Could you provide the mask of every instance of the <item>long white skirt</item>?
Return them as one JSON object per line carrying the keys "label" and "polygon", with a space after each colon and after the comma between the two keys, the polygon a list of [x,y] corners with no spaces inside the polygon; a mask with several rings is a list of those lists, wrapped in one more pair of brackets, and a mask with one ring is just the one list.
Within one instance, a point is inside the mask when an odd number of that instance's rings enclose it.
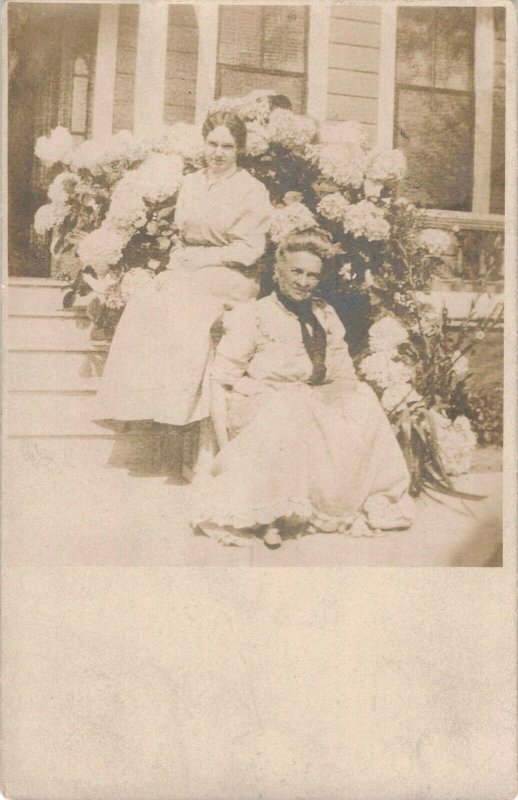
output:
{"label": "long white skirt", "polygon": [[209,413],[209,369],[212,356],[211,328],[225,309],[255,297],[259,291],[257,283],[236,270],[224,267],[208,267],[192,272],[175,267],[160,274],[129,301],[115,332],[97,398],[95,419],[128,421],[147,420],[181,426],[206,418]]}
{"label": "long white skirt", "polygon": [[392,429],[372,388],[359,382],[356,389],[345,390],[330,404],[323,402],[318,387],[302,385],[272,393],[245,428],[221,450],[214,460],[209,474],[196,479],[191,523],[222,542],[240,544],[253,537],[253,526],[267,525],[279,520],[301,522],[321,531],[350,531],[360,515],[373,530],[409,526],[412,518],[412,503],[408,496],[409,476],[405,461]]}

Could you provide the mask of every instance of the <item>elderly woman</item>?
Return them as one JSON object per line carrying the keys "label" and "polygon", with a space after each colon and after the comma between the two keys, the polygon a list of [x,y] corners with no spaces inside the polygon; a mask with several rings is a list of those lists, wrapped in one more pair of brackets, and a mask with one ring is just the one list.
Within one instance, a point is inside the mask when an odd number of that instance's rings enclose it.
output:
{"label": "elderly woman", "polygon": [[344,328],[331,307],[313,296],[319,284],[327,246],[323,236],[317,232],[290,235],[277,251],[275,273],[276,290],[270,295],[239,307],[225,315],[225,330],[212,367],[212,417],[220,450],[213,462],[209,474],[197,479],[192,518],[193,525],[223,544],[247,544],[260,535],[268,547],[277,548],[290,530],[350,532],[354,535],[371,535],[378,530],[406,529],[411,523],[411,502],[407,495],[409,476],[403,456],[390,425],[372,389],[357,379],[344,337]]}
{"label": "elderly woman", "polygon": [[266,187],[237,164],[246,144],[246,126],[237,116],[224,112],[216,112],[207,118],[203,127],[206,167],[184,177],[177,199],[175,221],[179,228],[182,244],[172,252],[168,267],[129,302],[122,316],[112,343],[98,397],[97,418],[129,421],[149,420],[179,427],[209,417],[208,367],[211,353],[211,326],[224,310],[258,295],[258,281],[253,268],[265,248],[271,208]]}

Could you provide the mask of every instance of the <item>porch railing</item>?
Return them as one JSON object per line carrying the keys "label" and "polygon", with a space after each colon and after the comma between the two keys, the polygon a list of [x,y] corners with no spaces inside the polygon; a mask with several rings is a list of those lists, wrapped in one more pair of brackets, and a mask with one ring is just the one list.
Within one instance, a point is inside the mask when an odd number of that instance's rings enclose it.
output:
{"label": "porch railing", "polygon": [[504,240],[505,224],[504,217],[499,215],[476,215],[472,213],[431,210],[425,210],[423,223],[426,227],[443,229],[451,233],[451,246],[444,257],[444,264],[438,271],[433,283],[433,289],[437,291],[452,291],[475,292],[484,291],[490,294],[499,294],[503,292],[504,280]]}

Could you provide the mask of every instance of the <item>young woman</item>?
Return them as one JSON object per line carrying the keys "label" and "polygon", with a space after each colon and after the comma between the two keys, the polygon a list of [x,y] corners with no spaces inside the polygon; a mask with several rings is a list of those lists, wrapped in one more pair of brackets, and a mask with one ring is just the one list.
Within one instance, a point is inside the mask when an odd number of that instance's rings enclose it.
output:
{"label": "young woman", "polygon": [[212,417],[220,450],[213,463],[209,475],[197,478],[192,523],[223,544],[248,544],[259,534],[270,548],[278,547],[293,525],[295,530],[349,531],[356,535],[372,535],[372,531],[408,528],[411,523],[411,502],[407,495],[409,480],[406,464],[391,427],[372,389],[357,379],[344,337],[344,329],[332,307],[314,297],[320,279],[327,246],[320,233],[290,235],[277,251],[275,274],[276,289],[270,296],[242,305],[225,315],[225,330],[212,367]]}
{"label": "young woman", "polygon": [[150,420],[180,427],[209,416],[208,372],[211,352],[211,326],[225,309],[257,296],[259,286],[252,266],[264,252],[271,208],[266,187],[237,165],[246,143],[246,126],[237,116],[219,111],[209,116],[203,126],[206,168],[185,176],[177,199],[175,220],[180,230],[182,245],[173,251],[167,268],[129,302],[122,316],[112,343],[98,397],[98,418],[124,421]]}

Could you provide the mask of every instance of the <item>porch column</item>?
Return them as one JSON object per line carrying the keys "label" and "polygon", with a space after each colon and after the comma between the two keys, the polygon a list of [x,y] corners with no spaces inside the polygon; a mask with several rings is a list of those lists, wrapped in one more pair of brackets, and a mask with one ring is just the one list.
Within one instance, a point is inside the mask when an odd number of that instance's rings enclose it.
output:
{"label": "porch column", "polygon": [[119,6],[115,4],[101,4],[99,12],[99,21],[95,68],[95,76],[93,94],[92,133],[94,139],[104,139],[110,136],[112,132],[114,96],[116,69],[117,45],[119,14]]}
{"label": "porch column", "polygon": [[168,23],[168,14],[169,6],[165,4],[154,4],[142,3],[139,8],[139,25],[138,29],[134,108],[134,133],[138,136],[150,135],[163,125]]}
{"label": "porch column", "polygon": [[393,130],[394,124],[396,67],[397,8],[393,5],[382,5],[381,9],[379,72],[378,97],[377,141],[379,147],[389,149],[393,147],[394,134]]}
{"label": "porch column", "polygon": [[201,125],[205,118],[209,107],[215,98],[216,88],[217,53],[218,39],[218,5],[208,2],[204,4],[196,4],[195,8],[198,24],[198,53],[195,118],[196,124]]}
{"label": "porch column", "polygon": [[308,39],[307,103],[307,114],[321,121],[326,120],[327,106],[328,64],[329,40],[329,26],[330,10],[329,6],[313,4],[310,8],[310,13]]}
{"label": "porch column", "polygon": [[491,186],[491,163],[493,104],[494,62],[494,32],[493,9],[489,7],[478,7],[476,13],[474,83],[475,95],[475,122],[473,198],[472,211],[481,214],[489,214]]}

